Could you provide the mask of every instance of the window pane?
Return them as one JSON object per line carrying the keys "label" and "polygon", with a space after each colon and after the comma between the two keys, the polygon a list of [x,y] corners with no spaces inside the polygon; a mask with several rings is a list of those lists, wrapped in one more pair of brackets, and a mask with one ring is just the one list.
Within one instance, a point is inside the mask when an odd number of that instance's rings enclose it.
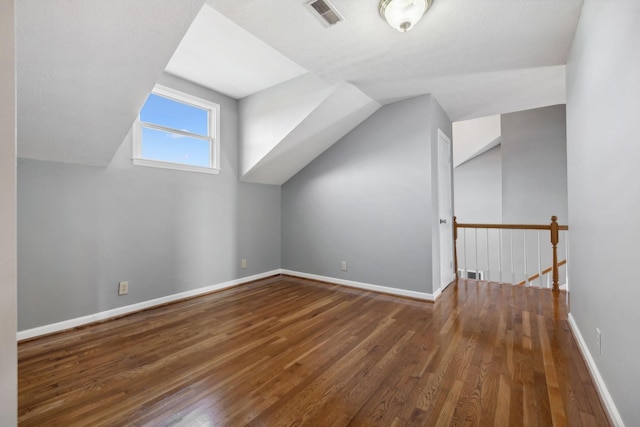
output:
{"label": "window pane", "polygon": [[140,117],[141,121],[147,122],[203,136],[209,136],[208,121],[208,111],[203,109],[199,108],[151,93],[148,98],[140,113]]}
{"label": "window pane", "polygon": [[210,141],[164,131],[142,127],[142,157],[147,159],[206,167],[210,167]]}

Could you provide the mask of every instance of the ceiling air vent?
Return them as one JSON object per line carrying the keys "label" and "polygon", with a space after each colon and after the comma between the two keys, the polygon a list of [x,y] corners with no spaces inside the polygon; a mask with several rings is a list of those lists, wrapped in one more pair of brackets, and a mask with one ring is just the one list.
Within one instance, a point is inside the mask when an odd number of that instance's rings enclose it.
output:
{"label": "ceiling air vent", "polygon": [[329,27],[343,21],[344,19],[332,4],[327,0],[313,0],[305,4],[325,27]]}

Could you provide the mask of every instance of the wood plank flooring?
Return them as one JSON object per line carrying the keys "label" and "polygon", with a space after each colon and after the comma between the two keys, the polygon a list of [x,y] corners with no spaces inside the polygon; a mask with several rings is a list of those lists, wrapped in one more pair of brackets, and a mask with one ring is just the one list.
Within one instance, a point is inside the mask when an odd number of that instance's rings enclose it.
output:
{"label": "wood plank flooring", "polygon": [[605,426],[609,424],[568,325],[564,293],[483,282],[461,281],[446,288],[437,304],[405,299],[284,276],[274,277],[83,328],[19,344],[19,425],[99,426],[103,425],[204,426],[268,426],[293,425],[326,426],[360,425],[383,426]]}

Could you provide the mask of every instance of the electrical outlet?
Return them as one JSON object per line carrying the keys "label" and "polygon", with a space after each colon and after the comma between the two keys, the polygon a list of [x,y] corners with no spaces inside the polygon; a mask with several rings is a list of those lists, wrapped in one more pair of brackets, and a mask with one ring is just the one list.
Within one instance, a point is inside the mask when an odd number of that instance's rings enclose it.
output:
{"label": "electrical outlet", "polygon": [[241,269],[246,269],[247,267],[247,261],[246,259],[242,259],[241,262]]}
{"label": "electrical outlet", "polygon": [[341,261],[341,270],[343,271],[347,271],[347,262],[345,261]]}
{"label": "electrical outlet", "polygon": [[129,284],[128,281],[123,281],[125,282],[119,282],[118,295],[124,295],[128,293],[128,288]]}
{"label": "electrical outlet", "polygon": [[601,332],[598,327],[597,329],[596,327],[596,343],[598,354],[602,354],[602,347]]}

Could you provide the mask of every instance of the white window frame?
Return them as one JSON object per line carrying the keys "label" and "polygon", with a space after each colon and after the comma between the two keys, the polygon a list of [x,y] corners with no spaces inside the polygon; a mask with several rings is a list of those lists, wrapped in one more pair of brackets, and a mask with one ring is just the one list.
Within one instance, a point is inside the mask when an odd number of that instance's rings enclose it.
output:
{"label": "white window frame", "polygon": [[[150,159],[142,157],[142,129],[143,125],[139,113],[133,128],[133,155],[132,160],[134,165],[144,166],[184,171],[213,174],[218,174],[220,170],[220,105],[210,101],[161,85],[156,85],[151,93],[209,111],[209,135],[208,139],[210,143],[210,167],[205,167]],[[151,128],[203,139],[202,135],[193,134],[176,129],[145,123],[145,127]]]}

